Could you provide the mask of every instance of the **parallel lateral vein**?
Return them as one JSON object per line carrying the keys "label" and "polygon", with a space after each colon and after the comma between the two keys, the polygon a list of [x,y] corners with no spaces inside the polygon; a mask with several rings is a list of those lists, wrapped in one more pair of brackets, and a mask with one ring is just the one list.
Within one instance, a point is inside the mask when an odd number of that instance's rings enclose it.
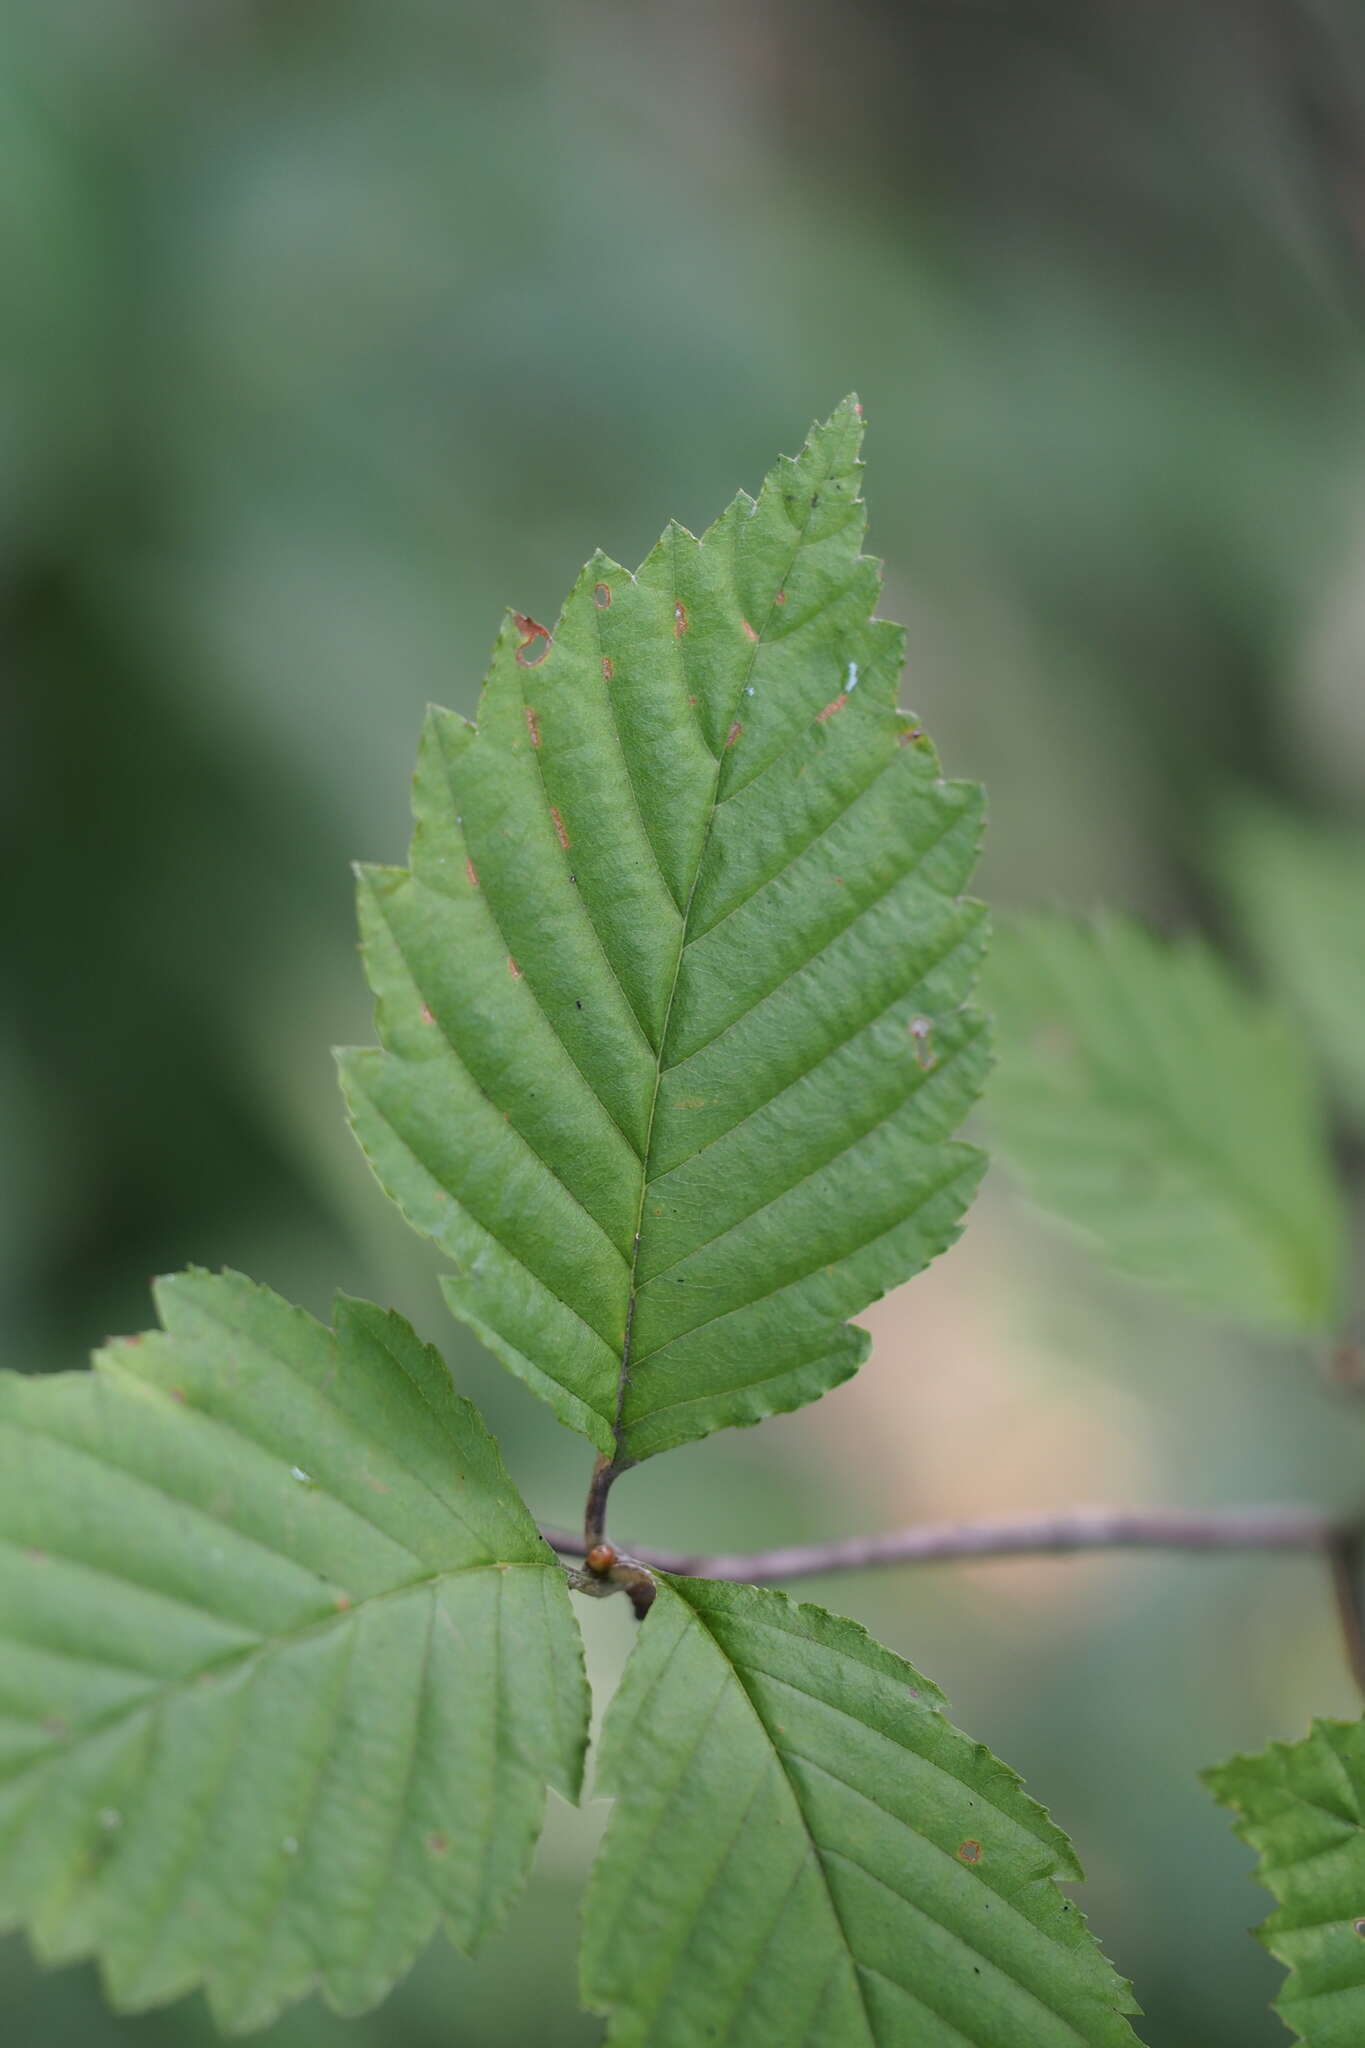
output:
{"label": "parallel lateral vein", "polygon": [[[785,855],[781,865],[760,879],[748,893],[732,904],[709,924],[689,933],[687,943],[688,948],[703,939],[752,902],[768,887],[780,881],[832,831],[852,818],[859,805],[897,764],[898,755],[893,753],[879,763],[860,789],[813,833],[802,845]],[[796,737],[798,741],[806,735],[804,727]]]}
{"label": "parallel lateral vein", "polygon": [[[625,746],[611,692],[608,687],[606,695],[609,714],[622,762],[625,776],[642,835],[648,846],[661,882],[670,901],[681,915],[681,910],[661,866],[648,830],[636,787],[630,759]],[[625,986],[605,944],[589,905],[580,892],[579,899],[585,924],[590,931],[609,974],[616,985],[652,1057],[656,1057],[658,1049],[646,1024]],[[540,756],[540,748],[532,748],[542,793],[548,812],[552,812],[543,761]],[[488,904],[489,913],[501,940],[501,929],[491,904]],[[524,684],[521,691],[523,706],[529,713],[531,708]],[[635,1145],[627,1139],[637,1157],[642,1157]],[[552,1032],[555,1028],[542,1007],[542,1014],[546,1014]],[[597,627],[600,648],[600,617]]]}
{"label": "parallel lateral vein", "polygon": [[761,1305],[789,1288],[797,1286],[828,1266],[842,1263],[909,1221],[936,1197],[944,1192],[958,1180],[970,1162],[958,1159],[943,1177],[918,1193],[910,1206],[897,1214],[893,1221],[844,1251],[822,1257],[812,1266],[753,1297],[719,1311],[675,1333],[663,1344],[637,1361],[641,1365],[713,1323]]}
{"label": "parallel lateral vein", "polygon": [[555,1568],[538,1563],[480,1562],[414,1579],[356,1601],[345,1610],[329,1612],[202,1663],[178,1677],[153,1682],[153,1688],[136,1699],[120,1703],[82,1724],[63,1747],[29,1760],[7,1778],[0,1778],[0,1789],[52,1771],[64,1756],[137,1716],[159,1714],[177,1698],[198,1688],[205,1681],[225,1678],[242,1669],[253,1683],[258,1671],[276,1657],[285,1656],[310,1639],[329,1631],[353,1628],[362,1615],[377,1604],[429,1592],[434,1596],[446,1582],[477,1572],[537,1571],[543,1574]]}
{"label": "parallel lateral vein", "polygon": [[741,1671],[715,1633],[693,1609],[695,1619],[713,1645],[732,1681],[742,1696],[781,1772],[794,1809],[813,1851],[832,1918],[843,1949],[850,1962],[869,2042],[875,2043],[876,2033],[858,1972],[857,1961],[830,1881],[821,1846],[810,1825],[781,1751],[777,1745],[757,1704],[745,1683]]}
{"label": "parallel lateral vein", "polygon": [[[594,1086],[555,1025],[533,985],[523,976],[523,983],[541,1016],[590,1095],[619,1134],[631,1153],[638,1159],[644,1157]],[[595,925],[583,904],[584,920],[601,954],[603,962],[616,985],[645,1046],[653,1057],[654,1047],[623,984],[603,946]],[[479,890],[499,948],[510,956],[507,940],[486,890]],[[457,905],[465,900],[458,892],[425,876],[415,876],[419,886],[429,888]],[[444,1029],[443,1036],[462,1069],[492,1107],[497,1108],[480,1086]],[[421,993],[421,984],[412,970],[395,934],[394,943],[416,989]]]}
{"label": "parallel lateral vein", "polygon": [[[717,760],[708,814],[681,923],[678,947],[661,1025],[654,1085],[646,1127],[643,1171],[630,1264],[629,1295],[625,1333],[621,1352],[614,1431],[617,1457],[620,1453],[625,1398],[632,1367],[631,1342],[638,1285],[639,1251],[660,1091],[665,1068],[664,1054],[678,989],[691,914],[713,828],[725,758],[723,753]],[[755,666],[762,640],[777,609],[775,593],[765,618],[764,627],[753,644],[729,709],[731,719]],[[809,504],[780,589],[790,576],[805,544],[814,508]],[[734,596],[734,539],[731,535],[729,565]],[[687,655],[683,641],[680,657],[686,670]]]}
{"label": "parallel lateral vein", "polygon": [[905,883],[914,879],[923,863],[963,822],[974,822],[968,813],[956,813],[941,822],[930,839],[916,850],[908,865],[900,870],[886,887],[863,905],[813,951],[711,1034],[664,1071],[671,1072],[699,1054],[742,1023],[753,1011],[779,993],[791,982],[814,966],[828,950],[886,902]]}
{"label": "parallel lateral vein", "polygon": [[[645,1285],[652,1285],[689,1259],[718,1244],[861,1147],[928,1088],[932,1080],[950,1071],[973,1041],[969,1038],[960,1043],[927,1074],[917,1070],[896,1102],[889,1107],[879,1107],[875,1120],[861,1127],[852,1138],[818,1160],[813,1166],[710,1236],[690,1245],[668,1264],[651,1272]],[[938,1140],[925,1140],[925,1151],[939,1149]],[[711,1149],[710,1145],[689,1157],[688,1163]],[[752,1115],[770,1106],[775,1097],[770,1097]],[[650,1185],[658,1187],[665,1176]]]}
{"label": "parallel lateral vein", "polygon": [[[655,871],[668,899],[681,919],[685,907],[679,902],[661,862],[640,798],[631,753],[628,747],[617,706],[616,695],[609,683],[603,688],[608,716],[622,764],[625,778],[642,839],[649,850]],[[601,647],[601,621],[599,613],[597,620],[598,643]],[[536,751],[543,786],[545,773]],[[650,1038],[651,1049],[657,1054],[658,1048]]]}
{"label": "parallel lateral vein", "polygon": [[[452,1197],[473,1222],[506,1257],[581,1325],[597,1341],[612,1349],[610,1341],[571,1303],[485,1222],[464,1196]],[[387,1116],[383,1116],[384,1123],[396,1141],[409,1155],[417,1166],[440,1188],[448,1200],[451,1195],[435,1172],[421,1156],[409,1137],[395,1126]]]}
{"label": "parallel lateral vein", "polygon": [[[820,1073],[821,1069],[841,1056],[860,1035],[875,1028],[882,1020],[914,994],[930,976],[945,966],[957,952],[971,946],[975,932],[973,927],[965,932],[953,928],[947,944],[925,960],[917,961],[912,978],[874,1012],[858,1020],[843,1037],[735,1121],[672,1164],[647,1185],[657,1188],[668,1176],[701,1157],[771,1107],[783,1095]],[[943,1059],[923,1074],[926,1083],[947,1069],[949,1062]],[[986,1024],[980,1013],[972,1013],[978,1020],[975,1035],[979,1036]],[[688,1063],[685,1059],[669,1072],[675,1072]],[[967,1013],[965,1004],[957,1014]]]}

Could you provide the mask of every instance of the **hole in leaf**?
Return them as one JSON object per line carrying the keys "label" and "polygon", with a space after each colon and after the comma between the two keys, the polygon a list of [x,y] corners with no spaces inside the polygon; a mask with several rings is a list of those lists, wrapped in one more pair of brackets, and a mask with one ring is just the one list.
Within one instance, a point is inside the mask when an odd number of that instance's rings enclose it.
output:
{"label": "hole in leaf", "polygon": [[515,624],[524,637],[517,649],[515,658],[519,666],[534,667],[541,665],[548,655],[551,645],[551,636],[548,629],[527,615],[514,612],[512,616]]}

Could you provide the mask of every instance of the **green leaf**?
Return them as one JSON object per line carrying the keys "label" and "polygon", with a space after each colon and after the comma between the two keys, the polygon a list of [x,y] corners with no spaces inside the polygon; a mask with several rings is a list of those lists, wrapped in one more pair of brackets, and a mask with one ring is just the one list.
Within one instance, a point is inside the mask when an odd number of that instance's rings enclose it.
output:
{"label": "green leaf", "polygon": [[986,986],[1000,1027],[1001,1063],[989,1101],[989,1131],[1031,1196],[1091,1238],[1121,1271],[1172,1290],[1194,1305],[1274,1327],[1315,1329],[1331,1322],[1339,1307],[1344,1227],[1310,1064],[1281,1017],[1240,988],[1208,948],[1194,939],[1168,944],[1117,916],[1086,922],[1056,913],[1019,918],[997,938]]}
{"label": "green leaf", "polygon": [[1365,836],[1309,824],[1284,814],[1246,804],[1230,813],[1221,849],[1220,867],[1248,939],[1270,978],[1327,1062],[1338,1089],[1360,1120],[1365,1119],[1365,852]]}
{"label": "green leaf", "polygon": [[26,1924],[43,1962],[98,1956],[114,2006],[141,2010],[203,1984],[219,2025],[236,2032],[260,2025],[317,1982],[343,2012],[378,2000],[442,1921],[466,1949],[499,1923],[521,1885],[539,1830],[546,1783],[577,1797],[587,1714],[581,1656],[563,1573],[539,1538],[474,1410],[453,1394],[444,1364],[398,1317],[342,1299],[334,1333],[240,1277],[190,1273],[157,1288],[165,1330],[111,1345],[90,1373],[0,1378],[0,1924]]}
{"label": "green leaf", "polygon": [[610,2016],[612,2048],[738,2042],[757,2048],[1073,2048],[1134,2042],[1123,2014],[1137,2009],[1056,1883],[1081,1877],[1072,1848],[1007,1768],[943,1719],[941,1695],[909,1666],[849,1622],[771,1591],[714,1582],[663,1580],[606,1723],[599,1788],[617,1799],[588,1897],[583,1964],[585,2001]]}
{"label": "green leaf", "polygon": [[981,1018],[963,1008],[985,933],[980,906],[960,899],[981,831],[980,791],[942,779],[934,753],[894,702],[904,636],[871,616],[879,567],[861,554],[860,411],[851,400],[751,498],[740,496],[700,541],[673,525],[635,576],[599,554],[582,573],[552,634],[514,613],[499,640],[476,727],[435,710],[421,744],[411,868],[364,870],[359,901],[383,1050],[342,1056],[354,1128],[384,1188],[457,1265],[444,1287],[453,1310],[568,1423],[623,1462],[811,1400],[858,1368],[869,1340],[846,1320],[952,1242],[982,1167],[973,1150],[947,1141],[981,1086],[986,1056]]}
{"label": "green leaf", "polygon": [[1275,2008],[1307,2048],[1357,2048],[1365,2038],[1365,1723],[1317,1720],[1302,1741],[1274,1744],[1259,1756],[1240,1756],[1203,1774],[1214,1798],[1237,1813],[1236,1832],[1261,1858],[1256,1874],[1279,1903],[1258,1936],[1291,1973]]}

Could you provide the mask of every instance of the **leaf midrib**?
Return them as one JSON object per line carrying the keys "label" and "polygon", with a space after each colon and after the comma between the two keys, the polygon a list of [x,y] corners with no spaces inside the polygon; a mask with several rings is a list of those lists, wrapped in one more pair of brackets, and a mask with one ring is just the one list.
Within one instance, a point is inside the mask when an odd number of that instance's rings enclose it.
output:
{"label": "leaf midrib", "polygon": [[[367,1596],[343,1608],[222,1654],[173,1679],[157,1684],[139,1699],[120,1704],[85,1724],[69,1740],[0,1781],[0,1791],[23,1782],[25,1778],[58,1767],[64,1759],[113,1727],[131,1722],[137,1715],[160,1711],[170,1702],[207,1681],[216,1681],[274,1654],[289,1651],[334,1629],[346,1629],[378,1605],[417,1593],[435,1591],[454,1580],[477,1573],[521,1570],[544,1572],[559,1569],[555,1565],[532,1560],[487,1560],[435,1572]],[[85,1569],[101,1571],[82,1560],[48,1548],[49,1555]],[[119,1584],[149,1590],[116,1574],[105,1573]]]}
{"label": "leaf midrib", "polygon": [[[878,2038],[869,2013],[862,1983],[863,1964],[856,1955],[845,1926],[825,1864],[826,1850],[813,1833],[798,1789],[788,1765],[788,1755],[769,1727],[761,1708],[746,1683],[744,1674],[701,1614],[687,1601],[688,1612],[715,1648],[746,1702],[772,1754],[779,1764],[796,1812],[807,1838],[822,1879],[832,1915],[849,1960],[857,1987],[861,2006],[868,2029],[869,2041],[876,2048]],[[955,1929],[931,1915],[897,1892],[875,1873],[859,1865],[868,1877],[890,1891],[895,1898],[912,1910],[917,1911],[950,1934],[972,1953],[980,1955],[1012,1983],[1026,1997],[1033,2001],[1053,2019],[1059,2022],[1075,2039],[1079,2048],[1092,2048],[1092,2044],[1066,2015],[1044,2001],[1028,1986],[1023,1983],[995,1959],[974,1948],[972,1943]],[[868,1796],[825,1769],[825,1775],[829,1776],[866,1802]],[[830,1703],[800,1687],[789,1687],[819,1705],[828,1707]],[[842,1713],[858,1727],[868,1733],[868,1725],[843,1709],[835,1708],[835,1712]],[[1045,1941],[1050,1938],[1024,1915],[1018,1915],[1028,1927]],[[831,1849],[828,1854],[842,1856],[844,1861],[853,1862],[857,1860],[836,1849]],[[1011,1901],[992,1889],[993,1896],[1010,1909]],[[993,1801],[985,1800],[993,1811],[1001,1811]],[[974,2043],[972,2048],[990,2048],[988,2043]],[[956,1783],[964,1783],[951,1773],[944,1773]],[[928,1836],[921,1836],[931,1847],[935,1846]],[[798,1758],[808,1764],[813,1760]],[[901,1985],[899,1989],[906,1991],[908,1987]],[[798,1757],[798,1752],[791,1752],[794,1758]],[[920,1997],[920,1993],[910,1993],[915,1997]],[[773,1676],[759,1672],[761,1676]],[[1046,1846],[1040,1842],[1039,1848]]]}
{"label": "leaf midrib", "polygon": [[[627,1302],[613,1421],[613,1462],[620,1463],[623,1438],[623,1416],[631,1363],[631,1343],[638,1290],[638,1267],[645,1206],[651,1181],[654,1136],[671,1020],[676,1000],[694,904],[720,800],[720,787],[726,759],[725,747],[714,757],[715,768],[706,822],[700,842],[686,902],[682,909],[676,953],[654,1058],[654,1081],[644,1135],[639,1196],[629,1258]],[[753,643],[722,727],[728,728],[756,664],[760,650],[777,610],[775,598],[770,599],[762,629]],[[815,507],[810,501],[786,570],[776,588],[784,590],[806,541]],[[680,643],[681,660],[686,668],[685,643]],[[696,542],[699,548],[708,544],[704,535]],[[676,533],[672,542],[676,553]]]}
{"label": "leaf midrib", "polygon": [[856,1959],[825,1866],[821,1846],[815,1839],[785,1761],[755,1701],[744,1683],[739,1669],[705,1620],[689,1602],[685,1602],[689,1616],[714,1648],[757,1724],[765,1746],[777,1762],[821,1880],[830,1913],[849,1963],[870,2048],[877,2048],[877,2039]]}

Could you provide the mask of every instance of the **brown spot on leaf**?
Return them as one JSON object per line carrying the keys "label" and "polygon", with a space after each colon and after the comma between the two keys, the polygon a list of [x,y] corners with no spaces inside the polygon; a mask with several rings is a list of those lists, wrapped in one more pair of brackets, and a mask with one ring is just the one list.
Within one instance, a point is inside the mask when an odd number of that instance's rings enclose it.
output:
{"label": "brown spot on leaf", "polygon": [[333,1597],[332,1605],[336,1612],[347,1612],[351,1606],[350,1595],[343,1591],[338,1591]]}
{"label": "brown spot on leaf", "polygon": [[922,1071],[931,1071],[937,1062],[932,1046],[933,1020],[923,1016],[915,1016],[910,1020],[907,1028],[914,1045],[916,1061]]}
{"label": "brown spot on leaf", "polygon": [[727,749],[735,743],[743,730],[742,724],[737,721],[730,728],[726,738],[725,745]]}
{"label": "brown spot on leaf", "polygon": [[61,1716],[55,1713],[45,1716],[42,1720],[41,1725],[44,1731],[53,1736],[58,1738],[66,1736],[69,1732],[69,1723]]}
{"label": "brown spot on leaf", "polygon": [[420,1018],[423,1024],[429,1025],[434,1024],[435,1020],[433,1013],[428,1004],[422,1003],[420,1010]]}
{"label": "brown spot on leaf", "polygon": [[182,1405],[187,1405],[187,1396],[183,1388],[176,1386],[172,1386],[168,1390],[172,1399]]}
{"label": "brown spot on leaf", "polygon": [[38,1547],[32,1546],[25,1549],[24,1555],[29,1562],[35,1564],[45,1564],[49,1561],[48,1552]]}
{"label": "brown spot on leaf", "polygon": [[759,636],[757,632],[746,618],[741,620],[742,630],[751,643],[757,643]]}
{"label": "brown spot on leaf", "polygon": [[528,704],[525,708],[525,718],[533,747],[539,748],[541,744],[541,737],[536,711]]}
{"label": "brown spot on leaf", "polygon": [[597,608],[604,609],[610,606],[612,602],[612,592],[610,586],[600,581],[593,589],[593,602]]}
{"label": "brown spot on leaf", "polygon": [[433,1832],[426,1837],[426,1846],[430,1854],[437,1857],[443,1857],[448,1853],[450,1845],[448,1837],[444,1833],[438,1832]]}
{"label": "brown spot on leaf", "polygon": [[826,722],[838,713],[848,701],[846,692],[842,691],[816,715],[816,723],[822,723]]}
{"label": "brown spot on leaf", "polygon": [[471,859],[467,857],[465,863],[465,871],[471,887],[477,890],[480,886],[477,872]]}
{"label": "brown spot on leaf", "polygon": [[681,600],[675,600],[674,607],[674,629],[675,637],[681,638],[688,630],[689,622],[687,611]]}
{"label": "brown spot on leaf", "polygon": [[509,973],[514,979],[518,979],[522,978],[522,971],[519,966],[514,957],[509,954],[507,958],[507,966]]}
{"label": "brown spot on leaf", "polygon": [[971,1865],[979,1863],[982,1857],[982,1850],[979,1842],[969,1838],[961,1843],[956,1853],[959,1859],[965,1863]]}
{"label": "brown spot on leaf", "polygon": [[781,589],[776,592],[773,600],[776,605],[784,605],[787,601],[787,595],[784,589]]}
{"label": "brown spot on leaf", "polygon": [[861,401],[855,401],[854,408],[855,415],[861,419],[864,415],[863,407]]}
{"label": "brown spot on leaf", "polygon": [[552,805],[549,809],[562,850],[568,851],[571,843],[558,808]]}
{"label": "brown spot on leaf", "polygon": [[605,681],[610,682],[614,675],[614,663],[610,657],[603,657],[601,665],[602,675]]}
{"label": "brown spot on leaf", "polygon": [[[552,642],[549,630],[528,616],[514,611],[511,616],[517,628],[524,636],[516,651],[515,658],[519,666],[534,667],[541,665],[548,655]],[[533,653],[529,652],[534,647],[538,650]]]}

